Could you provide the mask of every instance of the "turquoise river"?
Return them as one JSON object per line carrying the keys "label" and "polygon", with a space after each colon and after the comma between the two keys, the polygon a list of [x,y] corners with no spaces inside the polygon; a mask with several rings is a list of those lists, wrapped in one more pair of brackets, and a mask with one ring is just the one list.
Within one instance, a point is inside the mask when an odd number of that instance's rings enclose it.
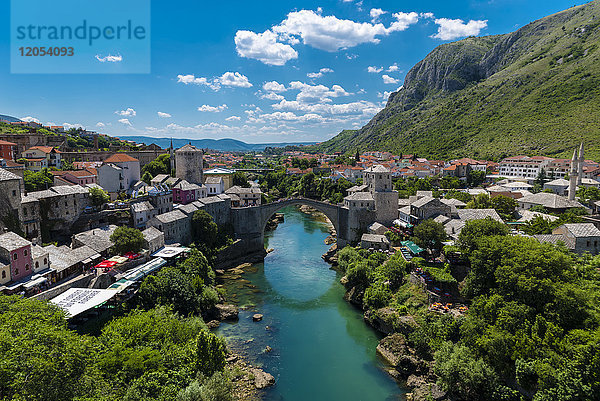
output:
{"label": "turquoise river", "polygon": [[[368,401],[403,400],[405,391],[385,372],[385,364],[376,356],[375,348],[381,337],[364,323],[361,312],[343,300],[344,288],[339,282],[340,276],[320,257],[330,247],[323,242],[328,235],[328,225],[291,207],[282,210],[286,219],[275,231],[265,233],[265,246],[274,249],[263,262],[246,269],[243,275],[225,275],[223,281],[231,300],[242,308],[237,322],[221,324],[218,333],[226,338],[231,347],[246,356],[250,362],[261,366],[276,378],[276,385],[266,391],[265,400],[300,401]],[[265,316],[261,322],[252,322],[253,313],[260,313]],[[271,352],[264,351],[267,346],[272,348]]]}

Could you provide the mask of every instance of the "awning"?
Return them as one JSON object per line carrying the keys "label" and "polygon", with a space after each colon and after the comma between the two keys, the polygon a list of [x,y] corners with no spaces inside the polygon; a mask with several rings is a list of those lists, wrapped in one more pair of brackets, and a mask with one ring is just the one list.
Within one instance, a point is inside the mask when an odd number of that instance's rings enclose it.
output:
{"label": "awning", "polygon": [[105,260],[94,266],[96,268],[110,268],[116,265],[117,263],[118,262],[107,260]]}
{"label": "awning", "polygon": [[402,241],[401,243],[402,245],[407,247],[411,253],[417,255],[423,252],[424,252],[424,250],[413,242],[411,241]]}
{"label": "awning", "polygon": [[413,225],[407,222],[403,221],[399,219],[397,219],[393,221],[393,224],[397,225],[404,228],[412,228],[413,226]]}

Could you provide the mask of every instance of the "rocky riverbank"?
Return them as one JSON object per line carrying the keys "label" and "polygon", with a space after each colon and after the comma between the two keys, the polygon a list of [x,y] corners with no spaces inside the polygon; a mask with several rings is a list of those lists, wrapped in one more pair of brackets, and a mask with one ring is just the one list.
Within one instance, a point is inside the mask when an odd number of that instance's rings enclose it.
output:
{"label": "rocky riverbank", "polygon": [[336,233],[333,224],[329,220],[325,214],[312,207],[305,205],[299,205],[295,207],[303,213],[307,214],[311,216],[318,221],[326,224],[328,228],[331,235],[335,237]]}
{"label": "rocky riverbank", "polygon": [[257,367],[248,362],[242,355],[230,350],[228,355],[226,368],[230,375],[233,386],[232,396],[234,401],[259,401],[263,399],[263,389],[275,384],[275,380],[272,375]]}
{"label": "rocky riverbank", "polygon": [[[346,290],[344,299],[358,308],[365,311],[363,316],[366,323],[386,336],[378,344],[376,351],[389,366],[387,372],[394,378],[412,390],[406,394],[407,401],[452,401],[451,397],[437,384],[437,377],[434,372],[435,362],[421,357],[415,349],[410,346],[406,340],[407,336],[417,327],[417,323],[412,316],[399,314],[394,308],[387,307],[374,310],[368,310],[363,303],[364,292],[355,286]],[[330,263],[337,262],[337,249],[330,249],[322,258]],[[339,282],[346,287],[348,280],[344,275]]]}

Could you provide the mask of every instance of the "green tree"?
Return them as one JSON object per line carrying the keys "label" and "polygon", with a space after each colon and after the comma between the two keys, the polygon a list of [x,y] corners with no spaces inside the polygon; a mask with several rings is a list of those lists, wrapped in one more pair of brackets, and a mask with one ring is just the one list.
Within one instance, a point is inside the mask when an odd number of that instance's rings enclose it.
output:
{"label": "green tree", "polygon": [[467,203],[466,207],[470,209],[488,209],[492,208],[492,204],[491,203],[490,198],[487,194],[483,193],[476,195],[473,199],[473,200]]}
{"label": "green tree", "polygon": [[300,180],[299,188],[299,192],[301,196],[308,198],[315,198],[318,192],[317,189],[317,179],[314,173],[310,172],[312,173],[304,174]]}
{"label": "green tree", "polygon": [[490,202],[493,209],[495,209],[502,219],[506,221],[510,221],[513,220],[514,214],[517,207],[517,203],[515,199],[503,195],[499,195],[492,198]]}
{"label": "green tree", "polygon": [[211,215],[204,210],[201,209],[194,212],[191,223],[192,229],[192,235],[194,242],[205,245],[211,248],[216,242],[218,234],[218,227]]}
{"label": "green tree", "polygon": [[509,231],[508,227],[504,224],[489,217],[485,219],[467,221],[459,234],[458,241],[460,247],[469,252],[476,248],[477,241],[486,236],[499,236],[508,235]]}
{"label": "green tree", "polygon": [[246,188],[250,188],[250,184],[248,180],[247,175],[243,172],[237,171],[233,173],[232,180],[234,186],[238,186]]}
{"label": "green tree", "polygon": [[171,175],[170,158],[170,154],[162,154],[152,161],[143,166],[141,172],[143,177],[147,172],[152,178],[160,174],[164,174]]}
{"label": "green tree", "polygon": [[196,341],[196,363],[198,372],[210,377],[215,373],[223,370],[225,366],[226,348],[225,341],[214,334],[206,330],[202,330],[198,335]]}
{"label": "green tree", "polygon": [[110,199],[109,195],[103,189],[95,187],[93,187],[89,189],[91,203],[95,206],[101,206],[109,201]]}
{"label": "green tree", "polygon": [[467,184],[471,187],[476,187],[480,185],[485,181],[486,177],[486,171],[474,170],[472,170],[468,173],[467,178]]}
{"label": "green tree", "polygon": [[45,168],[38,172],[33,172],[29,170],[24,170],[24,182],[25,190],[29,192],[38,191],[47,189],[53,185],[53,177],[50,173],[47,168]]}
{"label": "green tree", "polygon": [[123,254],[129,252],[138,252],[142,249],[145,240],[140,230],[124,226],[119,227],[111,234],[110,239],[113,244],[113,249],[116,254]]}
{"label": "green tree", "polygon": [[417,244],[423,248],[429,249],[435,252],[439,252],[442,246],[442,242],[446,240],[447,236],[443,225],[431,219],[429,219],[422,222],[415,227],[413,232],[415,241]]}
{"label": "green tree", "polygon": [[213,284],[215,279],[215,273],[209,264],[207,258],[203,255],[201,251],[194,247],[193,246],[189,256],[178,263],[178,268],[187,275],[191,277],[198,277],[207,285]]}
{"label": "green tree", "polygon": [[200,282],[200,289],[195,289],[193,280],[176,267],[165,267],[159,271],[156,275],[150,276],[143,281],[140,287],[138,296],[140,305],[147,309],[151,308],[155,305],[160,305],[171,306],[179,313],[185,316],[198,312],[200,308],[198,301],[198,291],[202,291],[203,284]]}
{"label": "green tree", "polygon": [[143,173],[142,178],[142,182],[143,180],[146,184],[150,185],[151,181],[153,177],[150,172],[147,171]]}

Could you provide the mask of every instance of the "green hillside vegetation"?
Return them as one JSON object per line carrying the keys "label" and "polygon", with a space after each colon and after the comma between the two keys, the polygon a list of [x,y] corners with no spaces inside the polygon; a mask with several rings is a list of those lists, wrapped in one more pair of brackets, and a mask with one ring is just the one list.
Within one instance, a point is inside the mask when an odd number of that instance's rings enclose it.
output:
{"label": "green hillside vegetation", "polygon": [[579,142],[585,142],[587,157],[600,159],[600,120],[597,113],[600,102],[600,53],[597,48],[600,41],[600,5],[595,1],[538,20],[510,34],[467,39],[439,46],[407,74],[404,87],[391,95],[385,108],[360,130],[344,131],[332,139],[317,146],[318,150],[328,151],[385,150],[397,153],[414,153],[425,157],[442,158],[467,156],[494,159],[516,154],[544,155],[566,157]]}

